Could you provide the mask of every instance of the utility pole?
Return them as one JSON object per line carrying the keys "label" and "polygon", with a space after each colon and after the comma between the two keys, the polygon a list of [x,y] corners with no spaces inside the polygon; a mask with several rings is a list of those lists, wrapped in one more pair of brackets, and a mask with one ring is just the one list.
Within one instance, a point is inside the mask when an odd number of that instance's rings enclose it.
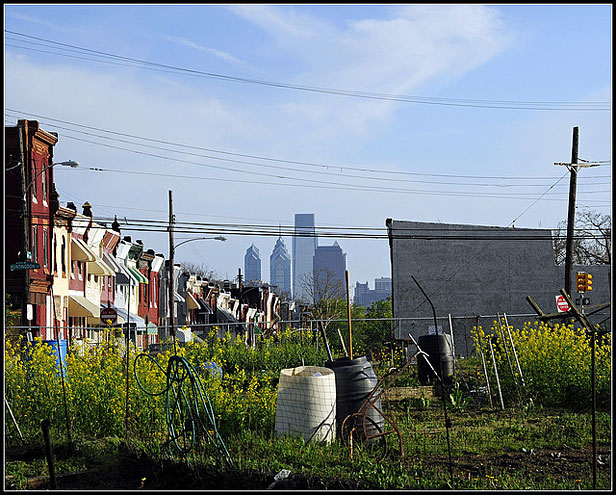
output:
{"label": "utility pole", "polygon": [[576,200],[577,176],[578,167],[577,166],[578,159],[579,126],[573,127],[572,154],[570,172],[569,202],[568,211],[566,249],[565,266],[565,289],[570,296],[572,294],[571,290],[573,277],[573,261],[574,241],[573,237],[574,231]]}
{"label": "utility pole", "polygon": [[169,268],[168,275],[169,273],[169,295],[168,293],[169,301],[169,330],[175,341],[174,314],[174,270],[174,248],[173,227],[174,221],[172,192],[170,189],[169,191]]}
{"label": "utility pole", "polygon": [[593,163],[578,163],[579,126],[573,127],[572,154],[571,163],[555,163],[555,165],[563,165],[567,167],[571,173],[570,178],[568,213],[565,264],[565,291],[570,295],[572,294],[573,268],[574,244],[574,231],[575,221],[576,199],[577,177],[579,168],[596,166],[599,164]]}

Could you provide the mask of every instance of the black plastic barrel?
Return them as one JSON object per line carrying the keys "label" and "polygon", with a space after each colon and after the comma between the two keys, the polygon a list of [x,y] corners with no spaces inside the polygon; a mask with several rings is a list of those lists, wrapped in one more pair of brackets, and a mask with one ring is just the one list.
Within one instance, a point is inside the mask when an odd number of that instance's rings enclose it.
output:
{"label": "black plastic barrel", "polygon": [[[418,344],[421,350],[429,354],[429,362],[440,377],[442,376],[445,384],[451,384],[454,373],[454,365],[452,348],[448,336],[440,334],[424,335],[419,337]],[[438,381],[432,370],[423,356],[418,356],[418,379],[422,385],[431,385]],[[440,364],[439,361],[439,350],[440,352]],[[442,366],[442,375],[441,374],[441,364]]]}
{"label": "black plastic barrel", "polygon": [[[365,401],[377,384],[378,380],[370,363],[364,355],[351,360],[346,357],[324,362],[325,367],[333,370],[335,374],[336,386],[336,421],[339,432],[342,423],[348,415],[359,411]],[[384,417],[372,407],[362,410],[383,431]],[[368,434],[377,433],[373,424],[368,421]],[[380,397],[373,405],[381,409]]]}

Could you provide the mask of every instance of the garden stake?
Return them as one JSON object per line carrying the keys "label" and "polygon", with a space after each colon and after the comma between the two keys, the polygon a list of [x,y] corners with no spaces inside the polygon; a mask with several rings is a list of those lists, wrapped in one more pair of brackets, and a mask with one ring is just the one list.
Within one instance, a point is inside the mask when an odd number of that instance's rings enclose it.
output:
{"label": "garden stake", "polygon": [[[325,331],[323,327],[322,321],[319,321],[318,324],[321,334],[322,337],[325,344],[326,350],[330,361],[334,361],[333,360],[330,348],[328,343],[327,338]],[[318,343],[318,338],[317,340],[317,345]],[[312,323],[311,321],[311,325],[312,327]]]}
{"label": "garden stake", "polygon": [[497,312],[497,319],[501,337],[503,342],[503,346],[505,349],[510,370],[512,375],[513,380],[520,402],[522,402],[522,399],[518,384],[509,354],[507,341],[505,337],[504,331],[501,324],[501,319],[499,314]]}
{"label": "garden stake", "polygon": [[483,352],[480,344],[480,352],[484,374],[485,375],[488,392],[490,407],[494,407],[492,397],[492,393],[490,385],[489,380],[487,369]]}
{"label": "garden stake", "polygon": [[348,352],[341,333],[340,329],[337,329],[337,330],[344,354],[348,356],[349,356],[349,360],[350,358],[350,356]]}
{"label": "garden stake", "polygon": [[495,375],[501,403],[502,409],[504,409],[504,403],[501,389],[500,384],[495,358],[492,343],[490,338],[488,341],[490,347],[493,363]]}
{"label": "garden stake", "polygon": [[50,485],[52,489],[56,489],[57,485],[54,466],[52,448],[49,432],[50,420],[46,419],[41,422],[41,426],[43,434],[45,445],[46,451],[46,455],[48,466],[50,478]]}
{"label": "garden stake", "polygon": [[5,396],[4,401],[6,406],[14,423],[23,444],[24,439],[19,427],[14,416],[6,397]]}
{"label": "garden stake", "polygon": [[519,361],[515,347],[510,330],[509,331],[509,326],[507,318],[507,316],[504,312],[503,316],[504,316],[505,323],[511,344],[513,353],[516,361],[517,366],[520,376],[522,386],[525,390],[525,384],[524,380],[523,375]]}
{"label": "garden stake", "polygon": [[347,269],[345,272],[346,284],[347,306],[348,321],[349,333],[349,359],[353,359],[352,337],[351,320],[350,298],[349,279],[349,273]]}
{"label": "garden stake", "polygon": [[52,305],[53,305],[54,327],[56,338],[58,357],[60,363],[60,367],[62,384],[63,398],[65,414],[67,435],[69,446],[72,450],[72,444],[73,446],[71,431],[66,395],[65,383],[63,370],[64,366],[62,361],[59,337],[59,332],[57,328],[57,319],[55,318],[56,312],[55,304],[55,300],[53,292],[53,283],[50,286]]}

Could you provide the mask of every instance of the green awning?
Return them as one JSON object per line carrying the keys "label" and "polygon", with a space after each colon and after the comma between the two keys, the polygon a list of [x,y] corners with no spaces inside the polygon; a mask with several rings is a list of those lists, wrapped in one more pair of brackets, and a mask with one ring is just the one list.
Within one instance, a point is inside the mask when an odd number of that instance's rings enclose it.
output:
{"label": "green awning", "polygon": [[147,278],[140,272],[135,268],[129,266],[125,267],[129,270],[140,283],[148,284],[149,282]]}
{"label": "green awning", "polygon": [[158,335],[158,329],[156,325],[150,322],[147,325],[147,335]]}

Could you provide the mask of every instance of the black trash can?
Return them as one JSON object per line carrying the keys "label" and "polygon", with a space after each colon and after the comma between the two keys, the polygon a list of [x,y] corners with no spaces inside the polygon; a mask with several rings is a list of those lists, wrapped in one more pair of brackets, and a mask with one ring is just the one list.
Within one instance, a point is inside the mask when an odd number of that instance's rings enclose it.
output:
{"label": "black trash can", "polygon": [[[443,378],[444,384],[448,385],[452,383],[454,372],[454,364],[452,348],[450,341],[449,336],[441,334],[430,334],[419,337],[418,344],[422,351],[426,352],[429,356],[428,360],[438,375]],[[422,385],[431,385],[439,382],[428,364],[424,356],[418,356],[418,376],[419,380]],[[440,351],[440,363],[439,360],[439,349]],[[442,366],[442,376],[441,374],[441,364]]]}
{"label": "black trash can", "polygon": [[[336,382],[336,421],[338,433],[343,422],[348,415],[359,411],[367,398],[374,389],[378,382],[376,375],[370,363],[365,356],[352,359],[346,357],[324,362],[324,367],[334,370]],[[371,406],[366,412],[367,417],[374,421],[368,423],[368,434],[378,433],[376,426],[383,431],[384,417]],[[381,403],[380,398],[375,402],[375,406],[381,409]]]}

